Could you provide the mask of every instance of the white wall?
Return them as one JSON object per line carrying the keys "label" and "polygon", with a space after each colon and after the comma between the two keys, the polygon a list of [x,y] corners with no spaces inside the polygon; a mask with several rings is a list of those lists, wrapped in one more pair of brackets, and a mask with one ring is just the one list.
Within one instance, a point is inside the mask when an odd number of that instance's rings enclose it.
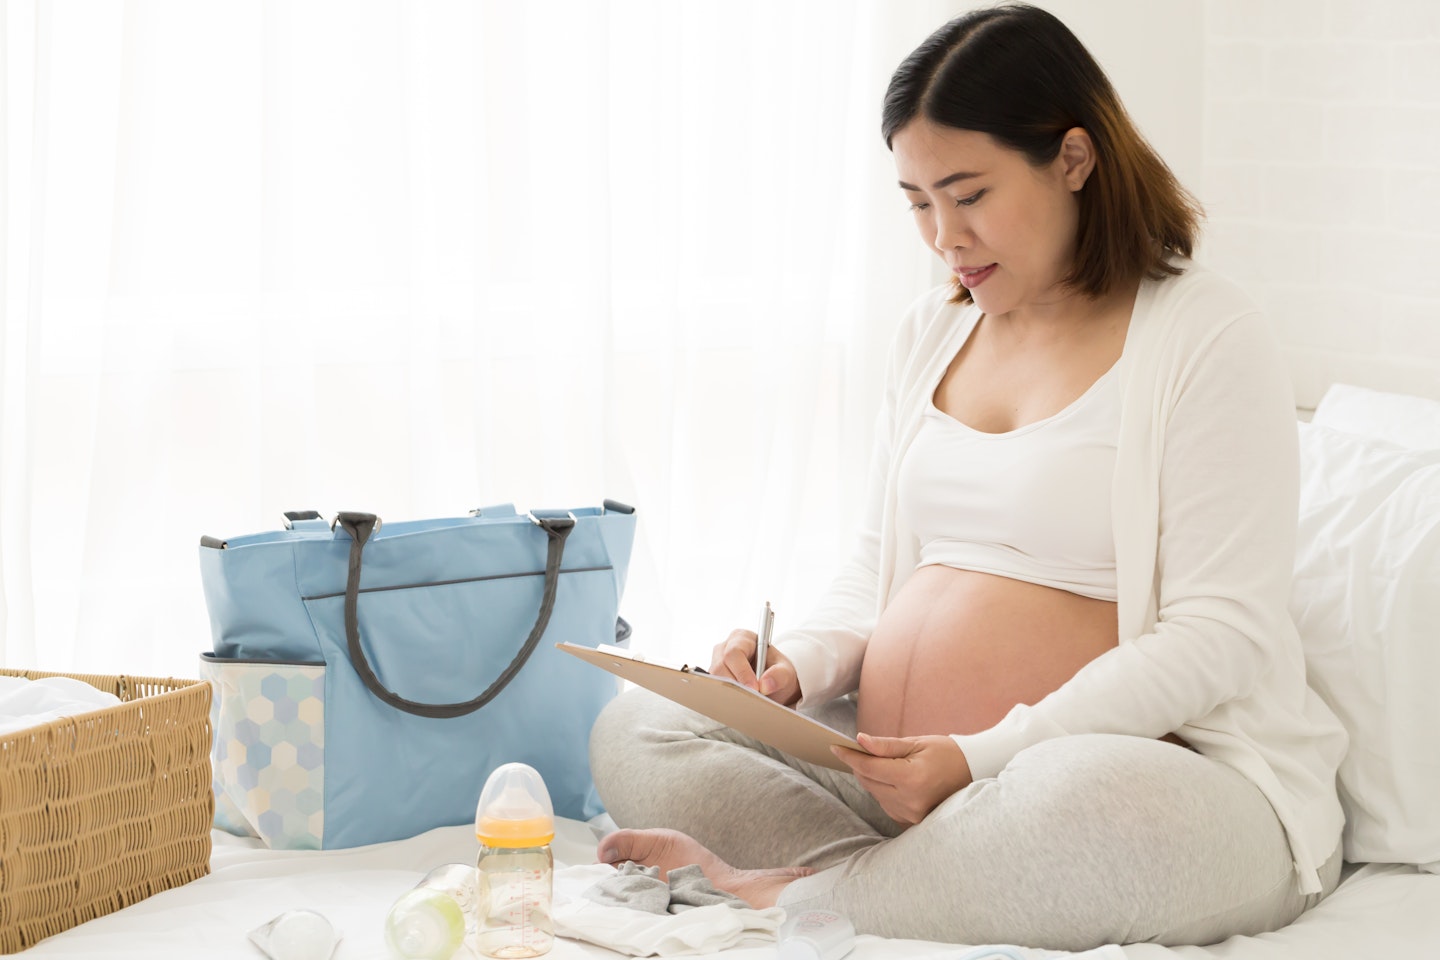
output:
{"label": "white wall", "polygon": [[1440,398],[1440,2],[1420,0],[1206,0],[1204,8],[1203,159],[1199,193],[1211,214],[1202,257],[1244,285],[1262,303],[1289,352],[1299,405],[1312,407],[1332,380]]}

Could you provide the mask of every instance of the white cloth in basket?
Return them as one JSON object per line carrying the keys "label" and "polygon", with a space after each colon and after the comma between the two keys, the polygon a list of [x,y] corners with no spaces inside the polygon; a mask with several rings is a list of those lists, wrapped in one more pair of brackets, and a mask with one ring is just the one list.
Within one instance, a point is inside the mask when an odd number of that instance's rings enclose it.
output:
{"label": "white cloth in basket", "polygon": [[100,690],[82,681],[66,677],[55,677],[32,680],[21,677],[0,677],[0,735],[9,734],[68,716],[95,711],[121,703],[118,697]]}

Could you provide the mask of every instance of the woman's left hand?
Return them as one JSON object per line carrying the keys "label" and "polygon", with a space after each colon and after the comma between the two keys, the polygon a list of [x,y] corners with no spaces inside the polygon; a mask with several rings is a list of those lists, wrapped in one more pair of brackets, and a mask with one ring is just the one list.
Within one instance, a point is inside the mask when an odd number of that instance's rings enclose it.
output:
{"label": "woman's left hand", "polygon": [[871,736],[861,733],[856,738],[871,756],[843,747],[831,747],[837,758],[849,766],[863,787],[874,796],[886,813],[897,822],[908,825],[918,823],[944,800],[973,782],[967,759],[957,743],[947,736],[928,736],[897,738]]}

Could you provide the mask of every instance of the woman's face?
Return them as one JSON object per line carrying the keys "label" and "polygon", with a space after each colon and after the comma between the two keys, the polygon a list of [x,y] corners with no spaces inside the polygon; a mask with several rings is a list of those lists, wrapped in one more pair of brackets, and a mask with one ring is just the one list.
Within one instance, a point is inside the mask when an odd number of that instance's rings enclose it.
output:
{"label": "woman's face", "polygon": [[901,188],[908,197],[921,238],[937,252],[987,315],[996,316],[1061,302],[1074,294],[1058,283],[1071,270],[1078,224],[1077,192],[1093,167],[1093,146],[1087,133],[1078,128],[1069,131],[1057,159],[1038,169],[1023,154],[1001,145],[988,134],[942,126],[918,117],[891,138]]}

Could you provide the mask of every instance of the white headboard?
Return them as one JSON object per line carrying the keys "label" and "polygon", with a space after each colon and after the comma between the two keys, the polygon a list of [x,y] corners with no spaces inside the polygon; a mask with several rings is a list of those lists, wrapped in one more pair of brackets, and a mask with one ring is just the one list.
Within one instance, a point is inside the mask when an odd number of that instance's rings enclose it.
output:
{"label": "white headboard", "polygon": [[1409,394],[1440,401],[1440,359],[1428,358],[1403,359],[1392,356],[1349,354],[1286,345],[1285,349],[1290,361],[1291,376],[1296,396],[1296,406],[1305,420],[1332,383],[1345,383],[1380,391]]}

